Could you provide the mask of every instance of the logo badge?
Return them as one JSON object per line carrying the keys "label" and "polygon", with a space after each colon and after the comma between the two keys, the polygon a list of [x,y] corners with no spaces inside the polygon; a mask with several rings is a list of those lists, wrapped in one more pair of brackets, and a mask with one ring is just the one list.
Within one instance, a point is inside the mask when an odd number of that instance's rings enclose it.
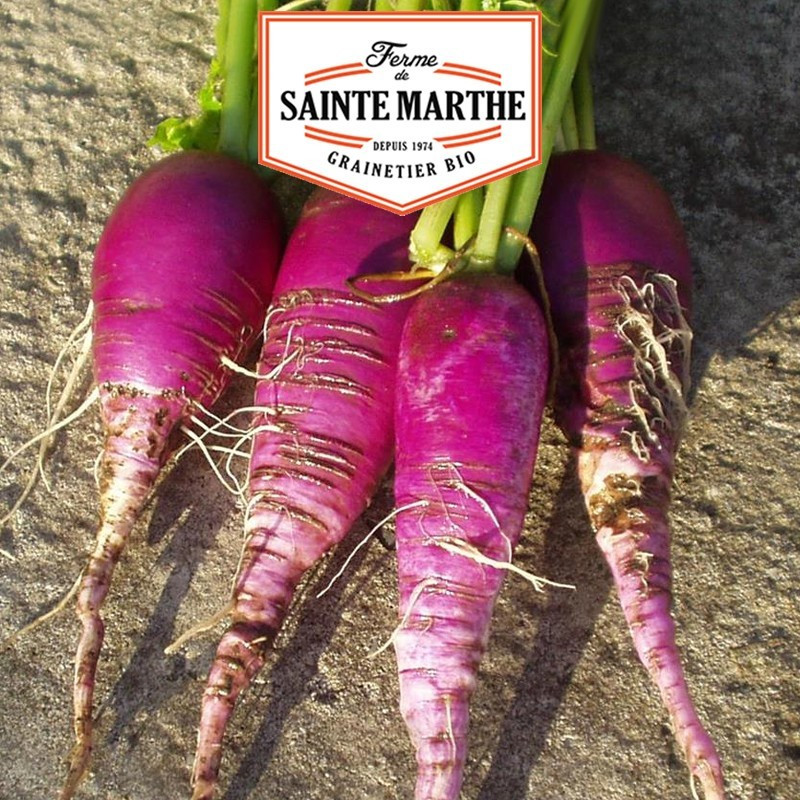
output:
{"label": "logo badge", "polygon": [[259,15],[259,163],[402,215],[528,168],[541,162],[541,18],[538,12],[469,13],[455,12],[388,13],[264,12]]}

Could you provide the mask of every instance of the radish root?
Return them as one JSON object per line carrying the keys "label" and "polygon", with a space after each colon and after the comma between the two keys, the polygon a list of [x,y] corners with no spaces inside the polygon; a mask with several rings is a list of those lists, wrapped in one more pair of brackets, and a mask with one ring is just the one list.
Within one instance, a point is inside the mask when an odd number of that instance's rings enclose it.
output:
{"label": "radish root", "polygon": [[[654,426],[661,425],[678,444],[688,412],[685,396],[690,384],[690,358],[692,335],[691,329],[680,307],[675,280],[670,275],[655,273],[649,276],[648,282],[639,286],[630,275],[623,276],[617,284],[616,288],[626,307],[617,324],[617,331],[634,352],[634,363],[639,381],[630,381],[631,410],[649,444],[659,449],[662,445]],[[635,432],[629,432],[634,451],[641,460],[646,462],[650,460],[649,448]],[[676,360],[682,365],[680,376],[673,371],[673,365]]]}
{"label": "radish root", "polygon": [[544,592],[544,587],[548,586],[576,590],[576,585],[561,583],[537,576],[522,569],[509,561],[500,561],[486,556],[477,548],[462,540],[448,537],[439,537],[432,540],[433,544],[440,547],[450,553],[468,558],[479,564],[497,569],[503,569],[518,575],[531,583],[537,592]]}
{"label": "radish root", "polygon": [[408,606],[402,618],[388,639],[376,650],[368,654],[367,658],[371,659],[376,657],[393,645],[397,635],[405,626],[413,611],[415,605],[419,600],[424,591],[429,587],[438,585],[439,581],[433,577],[429,577],[418,583],[411,594],[408,602]]}
{"label": "radish root", "polygon": [[[59,423],[59,419],[75,390],[76,384],[90,357],[92,340],[92,331],[87,329],[91,322],[94,304],[90,301],[83,319],[70,334],[55,361],[49,377],[46,392],[46,402],[48,421],[45,430],[22,445],[0,466],[0,472],[4,471],[10,462],[34,443],[39,442],[37,465],[32,471],[20,495],[9,510],[0,519],[0,527],[9,521],[24,503],[34,488],[39,475],[49,493],[51,488],[44,471],[44,462],[54,434],[64,426],[77,419],[88,409],[97,398],[96,391],[92,392],[78,409]],[[82,333],[80,348],[54,409],[51,397],[54,378],[66,354],[74,345]],[[0,548],[0,553],[12,559],[13,555]]]}
{"label": "radish root", "polygon": [[319,599],[330,590],[336,581],[343,575],[351,561],[356,554],[382,527],[399,513],[417,507],[429,505],[426,500],[419,500],[400,507],[396,508],[387,515],[374,526],[361,540],[350,553],[342,566],[332,578],[325,588],[320,591],[316,596]]}
{"label": "radish root", "polygon": [[224,607],[214,614],[193,626],[181,635],[164,649],[165,655],[172,655],[178,652],[183,646],[187,642],[199,635],[211,630],[224,620],[229,617],[233,609],[234,604],[232,598]]}
{"label": "radish root", "polygon": [[[77,595],[77,613],[83,627],[76,653],[74,687],[74,722],[75,744],[71,754],[68,774],[61,793],[61,800],[69,800],[75,793],[91,757],[93,729],[92,707],[97,663],[104,636],[104,626],[100,611],[109,589],[112,576],[134,524],[151,492],[164,460],[169,434],[176,422],[185,412],[186,401],[182,396],[137,394],[135,406],[131,402],[131,394],[118,388],[116,392],[105,392],[100,402],[106,426],[106,440],[100,474],[101,515],[95,545],[81,580]],[[160,426],[154,428],[154,417]]]}
{"label": "radish root", "polygon": [[5,639],[0,645],[0,650],[10,646],[33,631],[45,622],[61,613],[74,598],[81,584],[83,572],[77,578],[68,592],[53,608],[45,612],[29,623]]}
{"label": "radish root", "polygon": [[[671,582],[667,512],[676,450],[687,418],[686,391],[688,385],[691,332],[679,302],[675,280],[636,262],[597,268],[596,283],[589,288],[596,303],[604,296],[617,296],[616,350],[607,357],[630,358],[633,378],[610,389],[616,401],[593,410],[584,425],[585,444],[579,454],[579,471],[592,526],[618,587],[621,604],[639,657],[659,690],[677,740],[685,754],[691,772],[709,799],[724,798],[719,757],[692,704],[675,640],[674,622],[670,614]],[[630,444],[629,449],[610,446],[615,437]]]}

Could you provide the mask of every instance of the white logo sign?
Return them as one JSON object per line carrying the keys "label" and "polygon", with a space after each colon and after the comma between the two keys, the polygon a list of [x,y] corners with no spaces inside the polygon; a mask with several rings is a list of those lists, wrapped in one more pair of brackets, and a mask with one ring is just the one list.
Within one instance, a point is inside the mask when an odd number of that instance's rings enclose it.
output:
{"label": "white logo sign", "polygon": [[446,12],[390,13],[266,12],[259,16],[259,160],[262,164],[402,215],[540,163],[541,157],[541,20],[539,12]]}

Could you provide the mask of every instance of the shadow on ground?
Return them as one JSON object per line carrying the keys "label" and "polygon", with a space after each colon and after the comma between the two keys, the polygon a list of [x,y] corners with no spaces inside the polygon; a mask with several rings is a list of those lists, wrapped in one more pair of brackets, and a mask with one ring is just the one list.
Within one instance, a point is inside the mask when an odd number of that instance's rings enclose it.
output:
{"label": "shadow on ground", "polygon": [[230,516],[232,501],[220,486],[213,484],[210,491],[193,493],[196,501],[183,519],[184,508],[176,500],[176,494],[184,495],[182,489],[192,473],[197,474],[199,454],[191,454],[178,463],[156,495],[155,506],[147,539],[150,546],[160,541],[174,529],[174,534],[158,560],[174,564],[146,628],[139,636],[139,644],[105,705],[114,711],[114,721],[108,736],[110,741],[117,742],[140,713],[157,710],[183,689],[187,681],[199,677],[188,673],[186,660],[183,655],[166,656],[164,650],[177,636],[175,622],[180,608],[189,591],[193,576],[214,544],[221,527]]}

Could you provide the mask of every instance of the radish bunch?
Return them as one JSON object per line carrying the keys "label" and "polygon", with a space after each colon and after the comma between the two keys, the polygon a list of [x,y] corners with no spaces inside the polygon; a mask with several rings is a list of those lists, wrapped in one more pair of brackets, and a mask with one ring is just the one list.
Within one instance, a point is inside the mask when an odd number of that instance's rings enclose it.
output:
{"label": "radish bunch", "polygon": [[[137,180],[114,210],[98,244],[92,277],[94,370],[105,434],[100,470],[100,526],[77,596],[82,631],[76,657],[74,692],[76,743],[61,800],[72,797],[90,759],[95,676],[104,630],[100,611],[129,533],[185,425],[216,401],[259,332],[264,334],[254,391],[243,550],[230,603],[229,624],[216,649],[204,693],[193,773],[193,800],[211,799],[216,791],[226,729],[239,697],[263,667],[302,578],[353,527],[394,457],[400,621],[392,636],[398,667],[401,709],[417,755],[416,800],[457,800],[467,758],[469,707],[494,605],[522,531],[550,376],[556,372],[555,419],[576,449],[580,481],[592,526],[613,575],[638,654],[660,691],[678,741],[707,800],[724,800],[720,760],[692,705],[675,643],[667,515],[675,456],[685,421],[690,351],[691,268],[681,227],[666,195],[641,168],[611,155],[579,151],[549,159],[558,133],[566,145],[591,144],[587,64],[598,3],[559,0],[546,17],[542,165],[405,219],[323,190],[312,194],[292,235],[275,282],[281,241],[278,211],[266,187],[245,164],[256,127],[252,62],[255,3],[222,3],[217,54],[198,119],[165,121],[155,139],[162,147],[220,149],[238,157],[190,151],[165,159]],[[414,277],[437,275],[415,301],[382,302],[382,283],[371,298],[351,288],[350,279],[405,270],[409,254],[417,261]],[[528,229],[541,256],[543,309],[511,278]],[[214,91],[220,81],[226,88],[221,110]],[[559,361],[553,364],[552,335],[558,338]]]}

